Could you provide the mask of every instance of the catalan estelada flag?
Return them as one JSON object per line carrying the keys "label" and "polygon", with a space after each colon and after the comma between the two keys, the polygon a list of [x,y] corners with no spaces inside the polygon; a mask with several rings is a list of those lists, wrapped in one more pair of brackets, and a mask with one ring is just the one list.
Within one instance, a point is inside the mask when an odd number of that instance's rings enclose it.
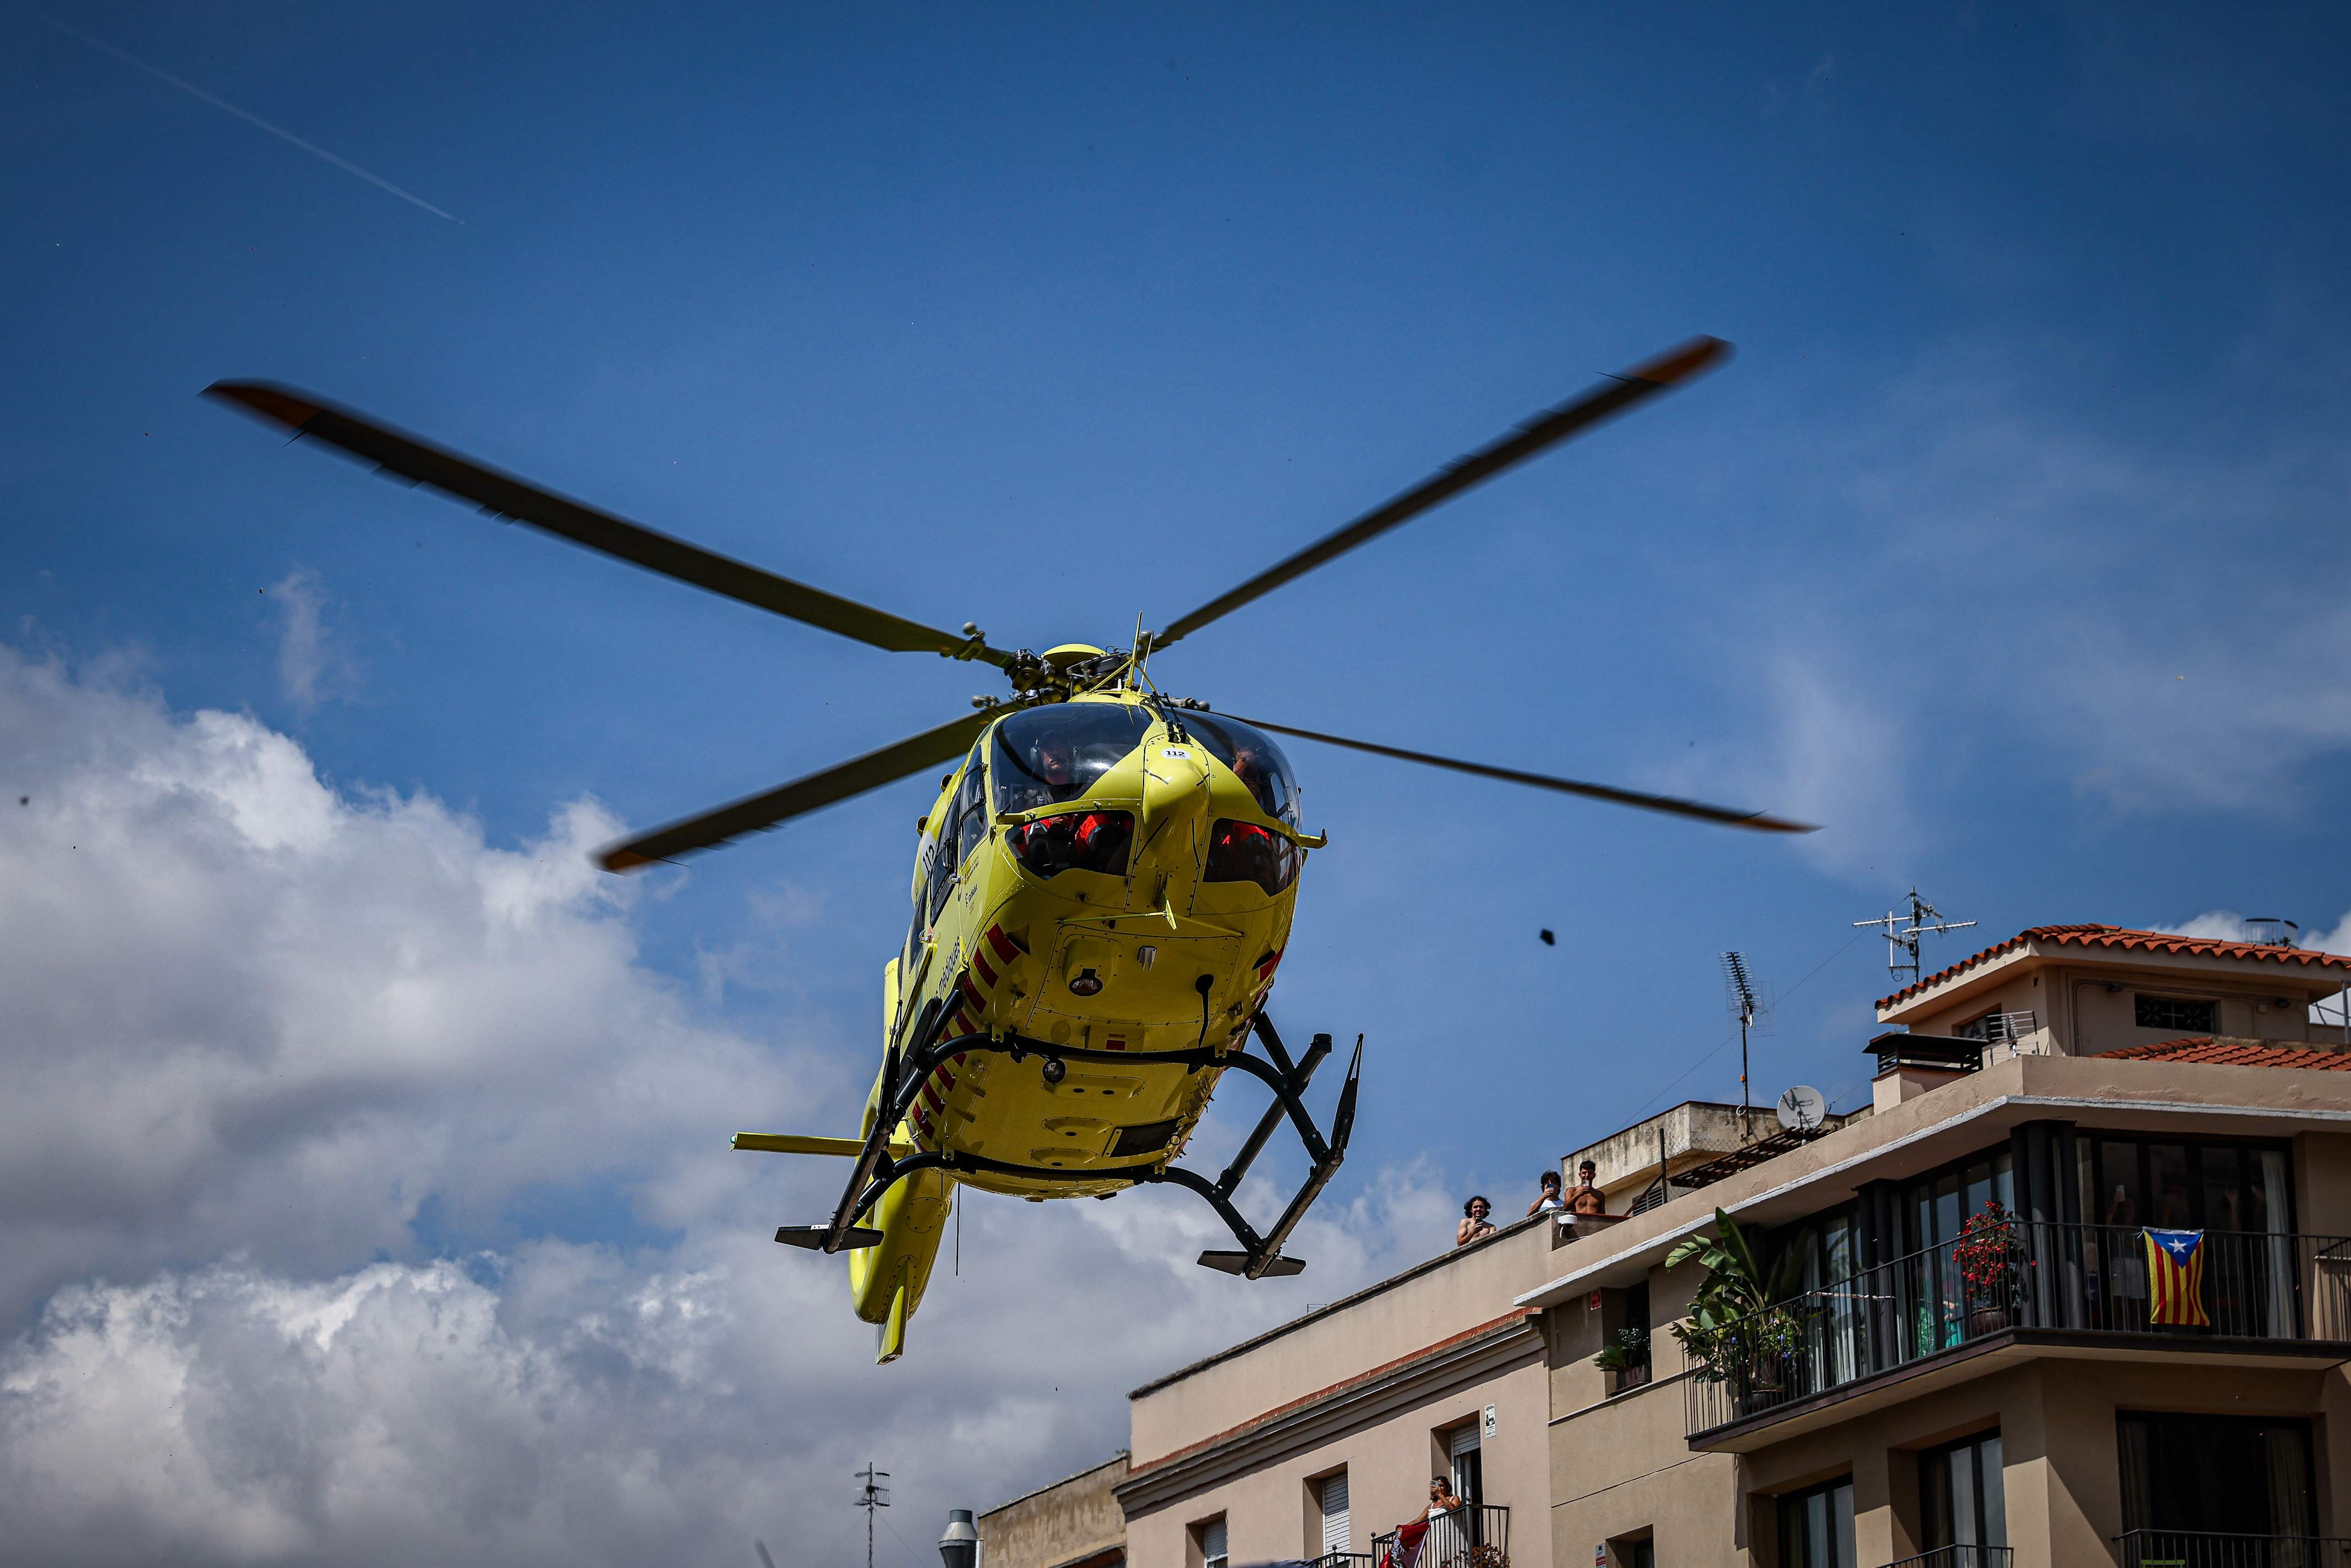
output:
{"label": "catalan estelada flag", "polygon": [[2144,1229],[2149,1283],[2149,1322],[2155,1325],[2211,1326],[2201,1298],[2203,1265],[2202,1231],[2148,1228]]}

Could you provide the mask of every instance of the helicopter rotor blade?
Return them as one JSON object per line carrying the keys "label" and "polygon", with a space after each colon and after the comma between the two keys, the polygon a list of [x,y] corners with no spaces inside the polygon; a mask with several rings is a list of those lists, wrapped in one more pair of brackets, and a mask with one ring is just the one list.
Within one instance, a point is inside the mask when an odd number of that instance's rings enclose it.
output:
{"label": "helicopter rotor blade", "polygon": [[1730,344],[1702,335],[1639,365],[1582,397],[1538,414],[1501,439],[1447,465],[1437,474],[1151,635],[1151,647],[1160,650],[1259,597],[1526,460],[1551,446],[1656,394],[1698,376],[1729,355]]}
{"label": "helicopter rotor blade", "polygon": [[1269,731],[1376,755],[1514,783],[1760,831],[1805,833],[1818,831],[1818,825],[1757,812],[1468,761],[1316,732],[1234,715],[1240,721]]}
{"label": "helicopter rotor blade", "polygon": [[301,436],[315,437],[405,483],[432,486],[494,516],[525,523],[647,570],[890,652],[925,652],[1005,665],[1011,655],[987,646],[983,639],[935,629],[708,550],[569,498],[298,391],[271,382],[223,381],[205,388],[204,394]]}
{"label": "helicopter rotor blade", "polygon": [[595,857],[606,871],[623,872],[715,847],[749,833],[768,830],[788,820],[881,787],[925,768],[959,759],[986,727],[1007,710],[1001,706],[963,717],[769,790],[664,826],[606,848]]}

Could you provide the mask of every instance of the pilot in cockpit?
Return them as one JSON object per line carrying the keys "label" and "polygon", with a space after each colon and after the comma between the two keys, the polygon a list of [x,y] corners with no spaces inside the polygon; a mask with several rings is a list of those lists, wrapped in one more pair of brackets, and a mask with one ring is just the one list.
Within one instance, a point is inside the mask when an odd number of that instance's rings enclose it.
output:
{"label": "pilot in cockpit", "polygon": [[1048,788],[1051,800],[1056,802],[1070,800],[1083,792],[1084,785],[1075,778],[1073,749],[1067,737],[1059,730],[1050,730],[1040,737],[1035,747],[1035,773]]}

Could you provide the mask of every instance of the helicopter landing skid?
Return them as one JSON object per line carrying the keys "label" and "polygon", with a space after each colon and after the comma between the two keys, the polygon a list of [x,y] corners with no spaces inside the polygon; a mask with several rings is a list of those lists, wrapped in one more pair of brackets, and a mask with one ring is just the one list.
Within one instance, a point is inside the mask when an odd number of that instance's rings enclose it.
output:
{"label": "helicopter landing skid", "polygon": [[[868,1134],[832,1221],[824,1227],[787,1227],[778,1231],[778,1241],[830,1253],[872,1245],[873,1231],[857,1224],[894,1184],[924,1170],[967,1171],[1047,1181],[1097,1182],[1123,1177],[1134,1185],[1171,1184],[1197,1194],[1215,1209],[1244,1249],[1203,1251],[1199,1264],[1249,1279],[1297,1274],[1305,1265],[1280,1249],[1343,1163],[1354,1120],[1363,1051],[1360,1034],[1327,1137],[1316,1126],[1301,1098],[1316,1069],[1332,1050],[1329,1035],[1316,1034],[1302,1061],[1293,1062],[1270,1019],[1260,1010],[1250,1027],[1270,1060],[1213,1047],[1170,1052],[1113,1051],[1059,1045],[1021,1037],[937,1039],[945,1015],[928,1019],[901,1071],[886,1074],[884,1102]],[[1026,1165],[956,1151],[924,1151],[893,1159],[885,1149],[887,1134],[907,1113],[932,1070],[958,1053],[1000,1053],[1018,1062],[1033,1054],[1049,1062],[1144,1063],[1239,1069],[1264,1082],[1276,1096],[1228,1167],[1215,1181],[1173,1165],[1104,1172]],[[1231,1200],[1233,1194],[1284,1116],[1290,1120],[1313,1165],[1306,1180],[1270,1231],[1258,1233]]]}

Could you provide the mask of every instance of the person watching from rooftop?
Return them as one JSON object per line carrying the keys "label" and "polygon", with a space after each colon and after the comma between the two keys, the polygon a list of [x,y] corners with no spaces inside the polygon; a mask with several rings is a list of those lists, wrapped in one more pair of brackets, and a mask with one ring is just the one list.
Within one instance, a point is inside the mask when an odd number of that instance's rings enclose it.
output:
{"label": "person watching from rooftop", "polygon": [[1562,1194],[1562,1178],[1558,1171],[1547,1169],[1541,1174],[1539,1197],[1526,1210],[1529,1217],[1542,1213],[1562,1210],[1565,1206]]}
{"label": "person watching from rooftop", "polygon": [[1462,1246],[1496,1233],[1496,1228],[1490,1221],[1491,1206],[1488,1198],[1481,1195],[1475,1195],[1464,1206],[1464,1218],[1457,1228],[1457,1246]]}
{"label": "person watching from rooftop", "polygon": [[1605,1216],[1606,1211],[1604,1196],[1595,1185],[1596,1168],[1593,1162],[1587,1159],[1578,1166],[1578,1184],[1566,1195],[1566,1206],[1571,1214],[1580,1217]]}

